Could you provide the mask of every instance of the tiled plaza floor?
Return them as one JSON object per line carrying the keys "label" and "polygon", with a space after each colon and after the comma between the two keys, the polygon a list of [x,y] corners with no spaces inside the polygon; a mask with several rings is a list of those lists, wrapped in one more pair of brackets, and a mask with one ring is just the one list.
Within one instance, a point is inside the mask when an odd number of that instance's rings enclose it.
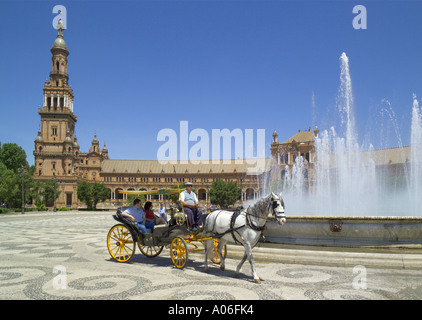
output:
{"label": "tiled plaza floor", "polygon": [[[117,222],[111,217],[112,213],[96,213],[66,212],[62,213],[37,213],[0,215],[0,299],[54,299],[173,299],[214,299],[218,300],[233,299],[271,300],[300,299],[422,299],[422,270],[392,268],[387,264],[378,268],[356,265],[340,266],[319,264],[300,264],[288,261],[276,262],[273,256],[266,261],[264,249],[254,248],[257,255],[263,251],[255,264],[257,272],[262,280],[261,284],[255,284],[252,280],[249,263],[245,261],[240,278],[233,277],[241,253],[240,248],[229,246],[225,272],[216,265],[211,264],[211,273],[203,272],[203,253],[192,254],[186,268],[181,270],[175,268],[170,258],[169,249],[165,249],[157,258],[146,258],[138,249],[130,263],[118,263],[111,259],[106,246],[106,239],[109,229]],[[272,249],[271,255],[283,254],[283,250]],[[322,259],[328,259],[326,254]]]}

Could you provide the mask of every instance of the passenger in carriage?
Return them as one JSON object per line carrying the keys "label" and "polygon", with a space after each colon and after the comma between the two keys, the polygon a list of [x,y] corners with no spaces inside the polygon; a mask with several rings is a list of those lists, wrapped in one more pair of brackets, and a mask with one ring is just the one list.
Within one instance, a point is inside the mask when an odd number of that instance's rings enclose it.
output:
{"label": "passenger in carriage", "polygon": [[152,202],[148,201],[147,201],[144,206],[144,211],[146,216],[146,220],[145,224],[146,228],[152,229],[151,230],[152,233],[154,230],[155,223],[154,214],[150,209],[152,206]]}
{"label": "passenger in carriage", "polygon": [[154,230],[154,226],[157,225],[161,224],[165,224],[164,218],[156,216],[152,210],[152,202],[148,201],[147,201],[144,206],[144,211],[146,216],[146,220],[145,224],[146,228],[150,228],[152,233]]}
{"label": "passenger in carriage", "polygon": [[123,216],[135,222],[137,222],[139,230],[143,233],[147,233],[147,232],[145,224],[146,223],[145,214],[142,208],[141,207],[141,203],[140,199],[135,199],[133,202],[133,206],[128,208],[124,211],[123,210],[122,216]]}

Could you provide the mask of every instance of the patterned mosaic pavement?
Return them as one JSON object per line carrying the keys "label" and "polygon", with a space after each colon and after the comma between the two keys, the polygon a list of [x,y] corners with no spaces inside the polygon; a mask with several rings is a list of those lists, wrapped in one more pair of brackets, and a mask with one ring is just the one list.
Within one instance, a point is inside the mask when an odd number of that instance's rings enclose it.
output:
{"label": "patterned mosaic pavement", "polygon": [[187,300],[191,299],[208,300],[246,299],[259,300],[309,299],[422,299],[422,270],[390,269],[386,266],[382,268],[368,268],[364,266],[344,267],[266,262],[261,260],[255,262],[256,270],[262,281],[260,285],[253,283],[248,262],[244,264],[240,278],[233,278],[238,259],[230,255],[230,246],[225,271],[221,271],[217,265],[210,265],[211,273],[203,273],[203,257],[201,253],[190,255],[188,265],[184,270],[175,269],[170,258],[169,249],[165,249],[157,258],[147,258],[138,251],[129,263],[120,264],[111,259],[106,246],[106,238],[108,231],[115,223],[110,213],[31,213],[23,215],[0,215],[0,299],[34,299],[38,300],[83,299],[134,299]]}

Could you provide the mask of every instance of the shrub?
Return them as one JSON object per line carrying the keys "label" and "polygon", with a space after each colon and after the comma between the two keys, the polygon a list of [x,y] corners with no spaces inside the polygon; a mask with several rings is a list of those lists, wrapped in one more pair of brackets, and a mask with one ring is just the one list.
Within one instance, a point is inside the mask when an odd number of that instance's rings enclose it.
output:
{"label": "shrub", "polygon": [[61,207],[56,211],[70,211],[70,209],[66,207]]}
{"label": "shrub", "polygon": [[47,209],[45,205],[46,204],[42,204],[39,206],[37,206],[37,210],[40,211],[47,211]]}
{"label": "shrub", "polygon": [[[12,209],[11,210],[17,213],[22,212],[22,208],[14,208]],[[31,208],[24,208],[24,212],[30,212],[34,209]]]}

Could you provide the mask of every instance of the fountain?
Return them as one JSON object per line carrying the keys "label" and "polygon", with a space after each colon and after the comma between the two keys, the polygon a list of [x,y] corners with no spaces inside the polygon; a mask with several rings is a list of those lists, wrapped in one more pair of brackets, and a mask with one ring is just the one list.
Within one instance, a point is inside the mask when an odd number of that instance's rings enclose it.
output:
{"label": "fountain", "polygon": [[[400,138],[399,147],[394,149],[394,153],[400,157],[398,163],[392,163],[390,149],[375,150],[371,144],[365,149],[359,145],[355,123],[352,86],[347,55],[343,53],[340,58],[340,84],[337,102],[339,115],[341,120],[341,135],[333,127],[323,131],[315,138],[314,149],[315,155],[311,164],[298,156],[293,166],[284,168],[287,173],[282,180],[270,182],[265,188],[282,190],[287,208],[288,222],[281,233],[272,225],[268,227],[266,236],[268,240],[281,243],[350,246],[364,246],[400,244],[422,244],[422,199],[421,195],[422,173],[422,114],[415,95],[413,99],[411,134],[411,147],[403,147]],[[313,170],[313,178],[309,178],[303,174],[306,170]],[[271,170],[277,170],[277,165],[273,164]],[[393,114],[390,104],[389,117]],[[397,126],[394,122],[397,136]]]}
{"label": "fountain", "polygon": [[411,166],[409,183],[410,189],[410,194],[411,212],[416,215],[421,212],[422,208],[421,186],[422,182],[422,116],[421,111],[419,107],[418,102],[414,94],[413,103],[412,113],[411,134]]}

